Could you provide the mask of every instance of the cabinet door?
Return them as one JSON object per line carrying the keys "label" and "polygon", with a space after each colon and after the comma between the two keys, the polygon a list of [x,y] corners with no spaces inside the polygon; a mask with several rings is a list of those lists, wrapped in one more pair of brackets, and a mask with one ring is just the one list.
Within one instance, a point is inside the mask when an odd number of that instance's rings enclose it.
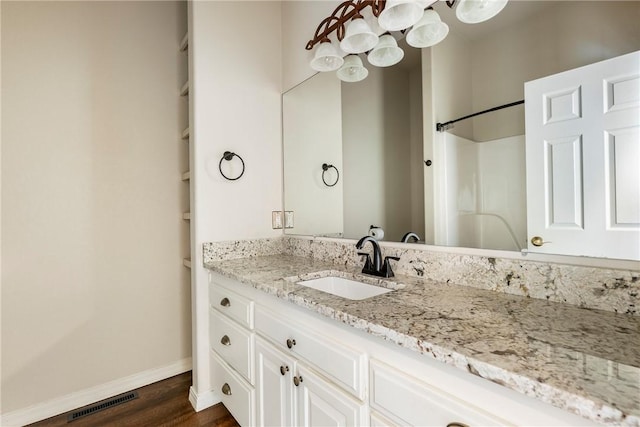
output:
{"label": "cabinet door", "polygon": [[298,385],[294,387],[294,392],[297,402],[298,425],[306,427],[357,426],[369,426],[366,406],[345,393],[304,366],[298,365],[297,373]]}
{"label": "cabinet door", "polygon": [[291,426],[295,417],[295,405],[293,393],[293,376],[296,371],[295,360],[281,352],[261,338],[256,337],[255,356],[257,426]]}

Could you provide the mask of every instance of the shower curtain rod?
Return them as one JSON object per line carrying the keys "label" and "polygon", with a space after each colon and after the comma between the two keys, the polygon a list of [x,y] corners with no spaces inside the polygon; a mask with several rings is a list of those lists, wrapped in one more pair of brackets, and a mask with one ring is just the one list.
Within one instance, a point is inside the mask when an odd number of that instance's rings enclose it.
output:
{"label": "shower curtain rod", "polygon": [[520,100],[511,103],[495,107],[479,112],[469,115],[453,120],[443,123],[436,123],[436,130],[439,132],[443,132],[447,130],[451,124],[474,117],[480,115],[491,112],[511,107],[517,105],[525,103],[525,100]]}

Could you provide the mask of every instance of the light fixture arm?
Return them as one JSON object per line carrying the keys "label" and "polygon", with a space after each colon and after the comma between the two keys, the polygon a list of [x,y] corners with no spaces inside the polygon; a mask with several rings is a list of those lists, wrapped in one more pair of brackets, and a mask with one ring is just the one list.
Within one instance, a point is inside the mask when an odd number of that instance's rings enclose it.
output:
{"label": "light fixture arm", "polygon": [[345,24],[355,17],[362,17],[361,11],[367,7],[371,7],[371,10],[374,17],[378,17],[383,10],[386,2],[385,0],[356,0],[358,1],[347,0],[339,5],[330,16],[321,21],[317,28],[313,38],[306,44],[306,50],[312,50],[315,45],[321,42],[329,40],[329,35],[336,30],[336,35],[339,41],[344,38],[345,30]]}

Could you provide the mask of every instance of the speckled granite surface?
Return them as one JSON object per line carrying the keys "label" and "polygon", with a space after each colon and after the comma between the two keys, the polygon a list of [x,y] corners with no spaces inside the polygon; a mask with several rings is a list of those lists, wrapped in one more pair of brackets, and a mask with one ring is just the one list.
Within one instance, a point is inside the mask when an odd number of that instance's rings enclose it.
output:
{"label": "speckled granite surface", "polygon": [[[383,247],[384,255],[400,256],[400,261],[394,264],[393,268],[396,273],[414,277],[420,277],[439,282],[446,282],[499,292],[570,304],[585,308],[592,308],[640,316],[640,262],[636,270],[628,270],[588,267],[472,255],[463,255],[429,251],[424,249],[396,248]],[[204,244],[204,262],[225,259],[281,254],[285,254],[321,260],[349,267],[358,267],[362,263],[352,242],[290,237],[282,238],[210,243]]]}
{"label": "speckled granite surface", "polygon": [[[613,425],[640,426],[640,317],[579,308],[575,306],[463,286],[429,279],[399,275],[392,279],[394,291],[375,297],[359,301],[348,300],[295,284],[296,280],[313,278],[337,272],[348,277],[360,278],[359,269],[312,258],[286,255],[271,255],[220,261],[208,260],[205,266],[211,270],[334,319],[525,394],[601,423]],[[385,284],[384,279],[368,278],[370,283]]]}
{"label": "speckled granite surface", "polygon": [[[402,249],[383,247],[384,255],[400,256],[400,261],[394,264],[394,272],[414,277],[421,277],[440,282],[447,282],[516,295],[570,304],[586,308],[592,308],[640,316],[640,262],[636,270],[626,270],[588,267],[472,255],[453,254],[417,249]],[[285,239],[285,254],[314,258],[348,266],[356,267],[361,265],[361,261],[353,244],[321,239],[304,239],[289,237]]]}

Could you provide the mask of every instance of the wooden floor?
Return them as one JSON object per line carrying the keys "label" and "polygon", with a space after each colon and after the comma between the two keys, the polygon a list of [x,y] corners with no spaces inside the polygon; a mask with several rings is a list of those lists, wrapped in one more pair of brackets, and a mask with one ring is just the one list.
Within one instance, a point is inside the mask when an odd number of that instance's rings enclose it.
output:
{"label": "wooden floor", "polygon": [[217,405],[196,413],[188,400],[189,387],[192,383],[191,371],[138,389],[138,398],[111,408],[77,419],[69,423],[67,421],[67,413],[30,425],[32,427],[52,427],[59,426],[80,427],[116,426],[142,426],[146,427],[167,426],[214,426],[233,427],[240,426],[222,404]]}

